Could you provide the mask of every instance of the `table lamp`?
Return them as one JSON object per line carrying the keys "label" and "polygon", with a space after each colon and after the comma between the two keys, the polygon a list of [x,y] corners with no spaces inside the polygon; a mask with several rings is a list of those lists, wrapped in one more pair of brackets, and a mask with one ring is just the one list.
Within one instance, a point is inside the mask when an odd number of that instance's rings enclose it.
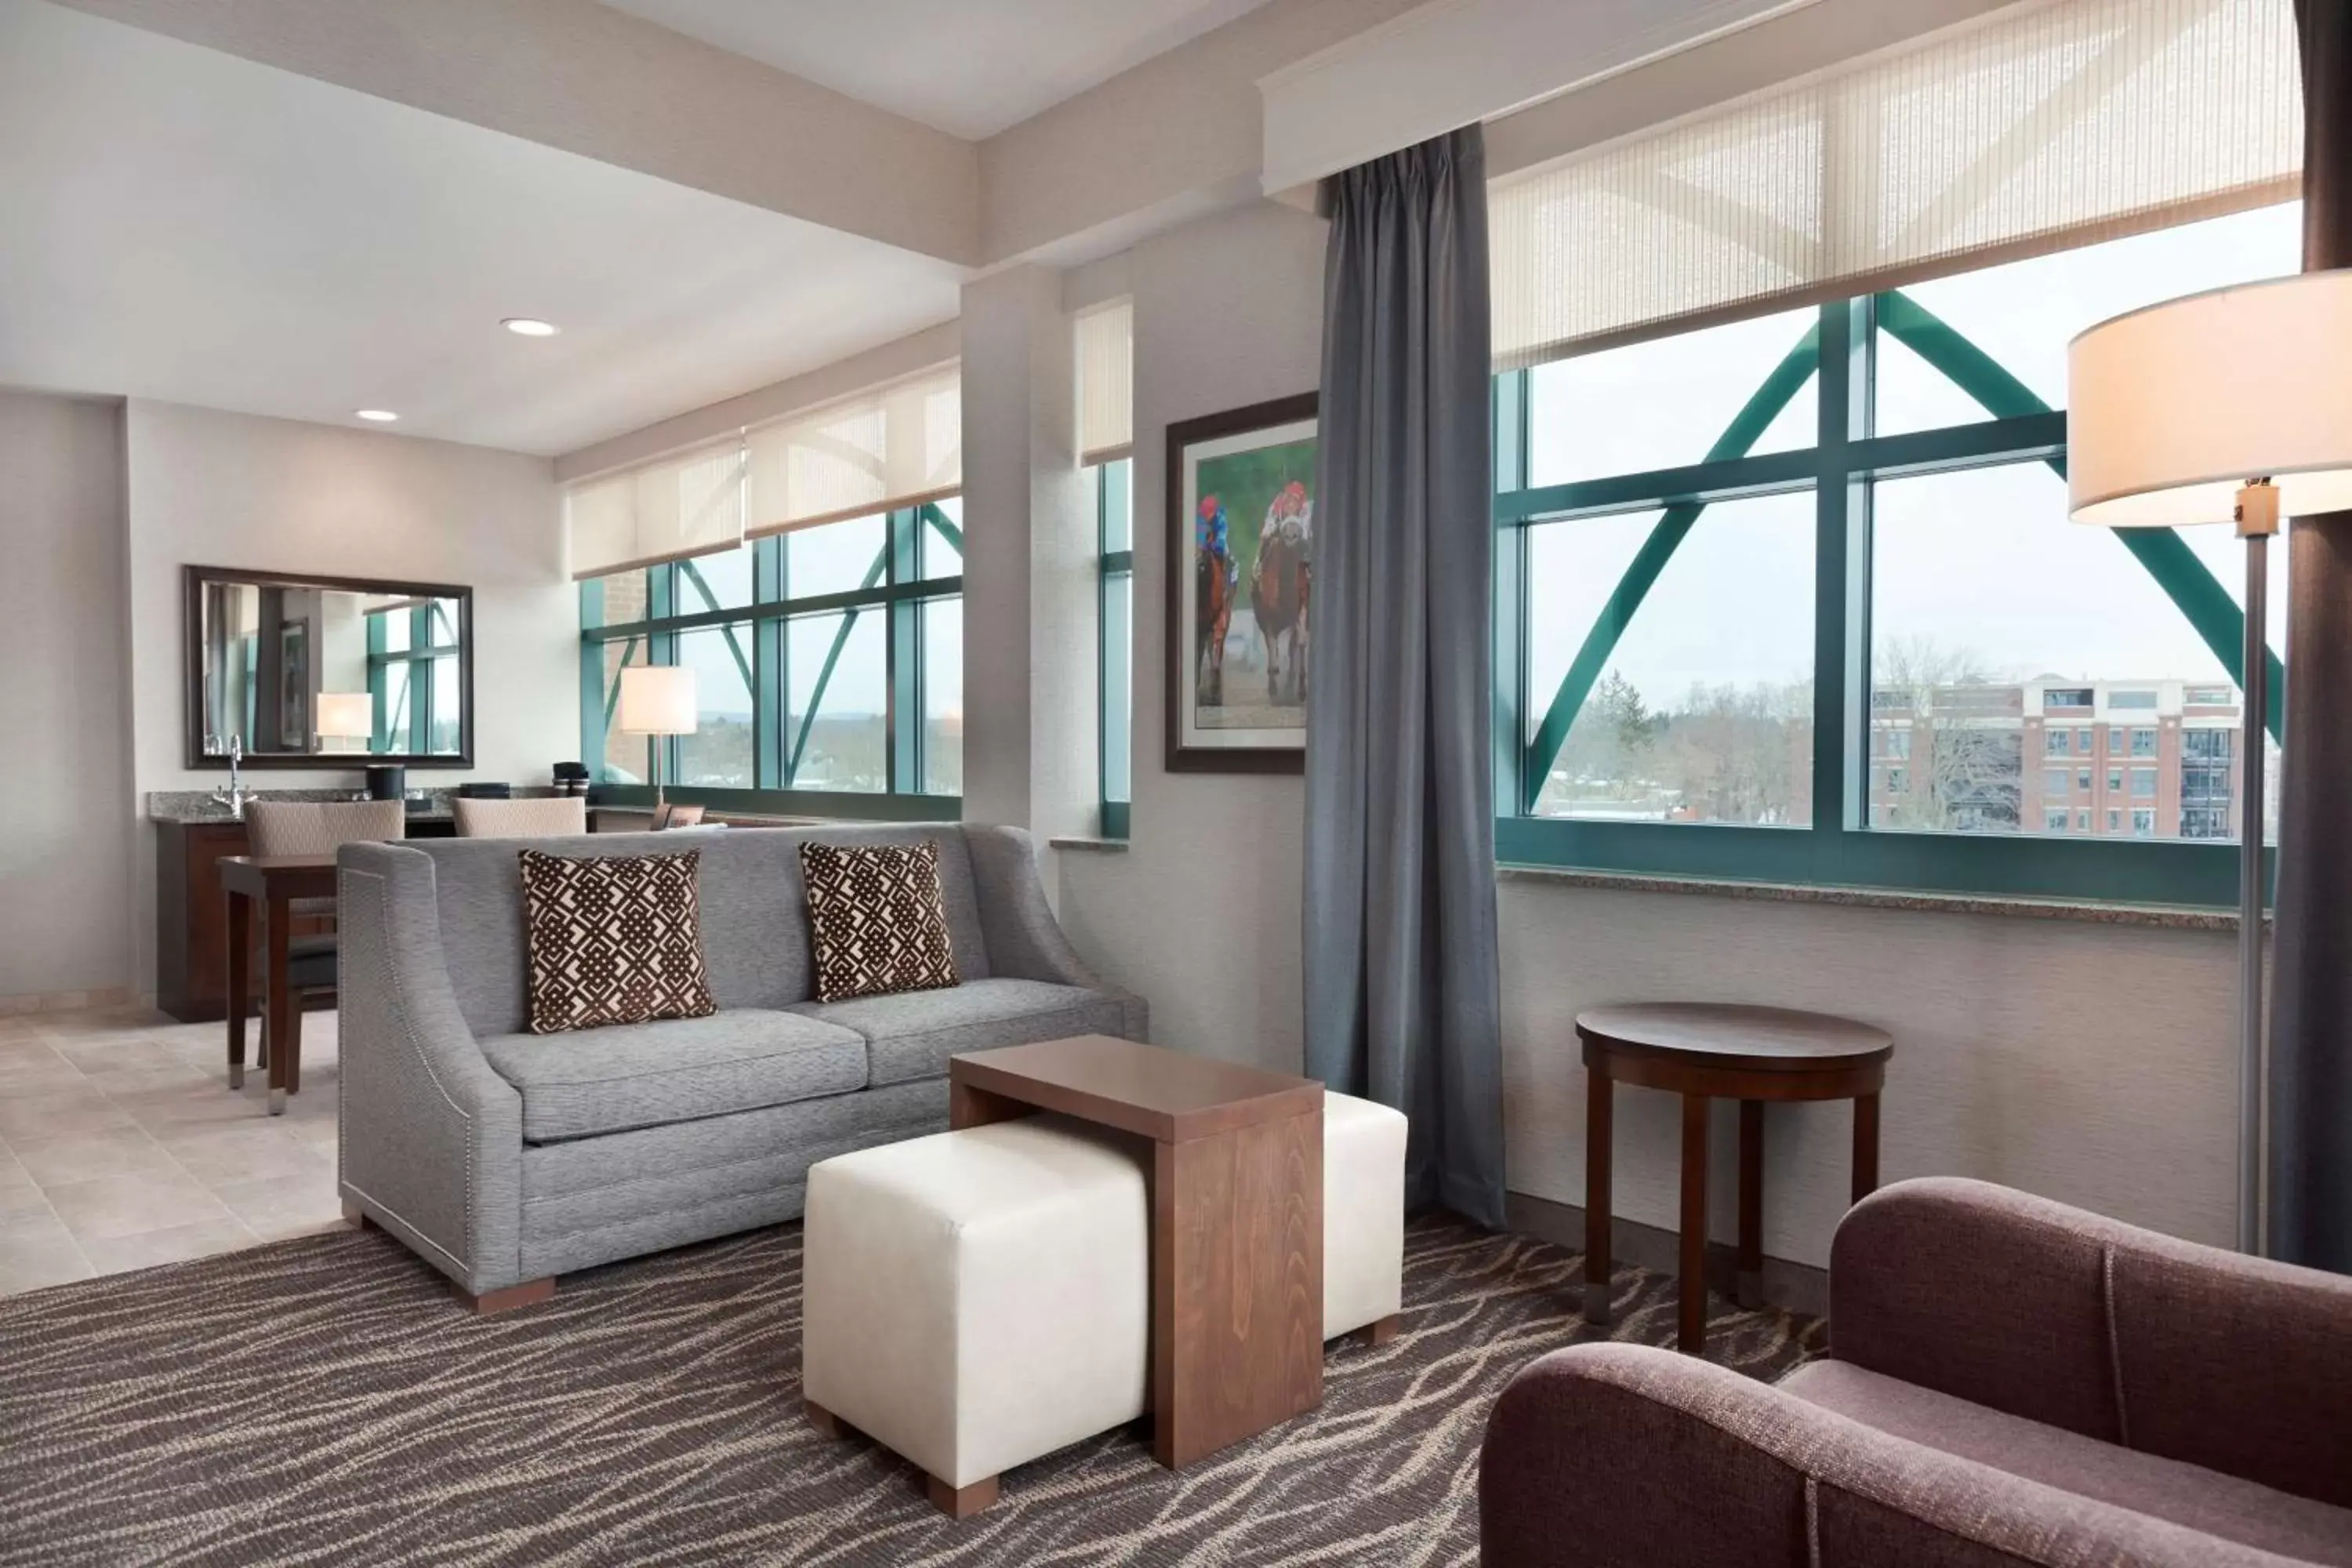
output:
{"label": "table lamp", "polygon": [[328,742],[358,740],[357,747],[337,746],[331,749],[367,751],[373,730],[373,699],[366,692],[320,692],[316,700],[316,727],[321,751],[329,749]]}
{"label": "table lamp", "polygon": [[614,726],[621,731],[656,737],[652,749],[652,773],[657,811],[667,802],[663,781],[665,748],[658,738],[694,733],[697,730],[697,699],[695,671],[686,667],[630,666],[622,669]]}
{"label": "table lamp", "polygon": [[2264,722],[2267,712],[2267,548],[2282,517],[2352,510],[2352,270],[2326,270],[2193,295],[2119,316],[2079,334],[2069,347],[2068,478],[2071,517],[2079,522],[2118,528],[2234,522],[2246,553],[2240,794],[2241,890],[2239,1250],[2258,1253],[2263,1069]]}

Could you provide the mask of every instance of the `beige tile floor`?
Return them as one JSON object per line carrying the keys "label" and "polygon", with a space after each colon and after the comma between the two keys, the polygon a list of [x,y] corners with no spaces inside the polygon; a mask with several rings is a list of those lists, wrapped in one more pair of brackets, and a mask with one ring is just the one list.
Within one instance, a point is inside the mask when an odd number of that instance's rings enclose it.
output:
{"label": "beige tile floor", "polygon": [[281,1118],[266,1114],[265,1074],[249,1070],[242,1093],[226,1087],[224,1025],[181,1025],[144,1008],[118,1008],[0,1019],[0,1294],[219,1253],[324,1228],[341,1222],[336,1186],[337,1061],[334,1014],[314,1012],[303,1020],[302,1089]]}

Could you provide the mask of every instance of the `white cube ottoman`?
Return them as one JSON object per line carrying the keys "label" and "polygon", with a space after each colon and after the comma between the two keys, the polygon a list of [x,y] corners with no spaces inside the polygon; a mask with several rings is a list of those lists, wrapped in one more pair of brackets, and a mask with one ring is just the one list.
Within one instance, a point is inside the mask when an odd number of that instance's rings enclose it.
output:
{"label": "white cube ottoman", "polygon": [[1360,1330],[1374,1343],[1385,1342],[1394,1332],[1401,1307],[1407,1117],[1393,1109],[1327,1090],[1324,1101],[1324,1338],[1329,1340]]}
{"label": "white cube ottoman", "polygon": [[818,1163],[809,1171],[804,1219],[803,1381],[812,1420],[826,1431],[850,1425],[928,1472],[931,1500],[957,1518],[993,1502],[999,1472],[1143,1415],[1150,1384],[1150,1210],[1143,1145],[1061,1117],[1037,1116],[863,1150]]}

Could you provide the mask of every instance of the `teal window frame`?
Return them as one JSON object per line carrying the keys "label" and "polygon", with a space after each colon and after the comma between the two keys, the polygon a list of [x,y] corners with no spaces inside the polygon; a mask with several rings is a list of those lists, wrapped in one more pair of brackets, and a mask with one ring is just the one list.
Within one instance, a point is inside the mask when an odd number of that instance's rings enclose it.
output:
{"label": "teal window frame", "polygon": [[[2040,460],[2064,476],[2067,419],[1957,331],[1899,290],[1822,305],[1815,320],[1696,465],[1535,488],[1528,483],[1529,372],[1504,372],[1494,381],[1496,851],[1503,862],[1693,879],[1861,887],[2067,900],[2229,907],[2237,903],[2238,847],[2231,843],[1892,830],[1868,826],[1872,494],[1876,480]],[[1536,799],[1572,722],[1646,595],[1708,504],[1742,497],[1811,492],[1815,501],[1814,743],[1810,826],[1640,823],[1535,816]],[[1528,683],[1526,630],[1529,623],[1528,530],[1537,524],[1652,510],[1662,513],[1610,596],[1556,691],[1534,692]],[[2116,542],[2162,589],[2232,678],[2240,680],[2242,616],[2230,595],[2174,531],[2115,531]],[[1986,411],[1980,422],[1885,437],[1873,431],[1875,357],[1882,333],[1902,342]],[[1814,374],[1819,374],[1817,443],[1809,449],[1750,456],[1749,448]],[[2267,726],[2275,739],[2283,730],[2284,673],[2273,652]]]}
{"label": "teal window frame", "polygon": [[[389,650],[385,617],[398,610],[372,612],[366,616],[367,681],[373,716],[369,752],[424,754],[434,752],[433,731],[435,723],[434,668],[436,660],[457,660],[460,652],[457,630],[450,622],[442,601],[431,600],[408,606],[408,647],[399,650]],[[390,687],[394,666],[405,666],[405,679],[396,696]]]}
{"label": "teal window frame", "polygon": [[[1090,466],[1097,526],[1097,746],[1098,832],[1104,838],[1127,839],[1130,833],[1131,799],[1113,797],[1111,783],[1112,713],[1122,711],[1130,752],[1129,774],[1131,796],[1133,723],[1133,648],[1129,646],[1124,666],[1129,675],[1124,689],[1117,689],[1112,676],[1115,660],[1110,640],[1110,599],[1117,584],[1125,581],[1132,605],[1133,548],[1111,549],[1113,517],[1123,510],[1131,515],[1132,457],[1119,457]],[[1133,627],[1131,616],[1129,627],[1131,641]]]}
{"label": "teal window frame", "polygon": [[[889,820],[956,820],[962,815],[961,795],[926,794],[925,603],[962,596],[962,574],[923,578],[919,569],[920,536],[929,529],[962,556],[963,531],[939,504],[929,502],[887,511],[884,542],[856,589],[795,597],[790,593],[787,535],[772,535],[751,542],[753,593],[749,605],[723,606],[692,558],[647,566],[647,615],[635,622],[604,624],[604,581],[591,578],[580,584],[582,742],[603,803],[648,805],[654,796],[650,784],[614,783],[605,776],[606,733],[618,700],[618,670],[607,683],[604,669],[604,645],[623,643],[623,667],[641,646],[656,666],[675,662],[680,636],[708,627],[721,630],[753,700],[753,784],[748,787],[670,785],[669,797],[723,810]],[[814,791],[793,786],[839,658],[857,624],[867,614],[881,615],[886,625],[886,789],[879,792]],[[787,625],[796,617],[837,612],[843,616],[814,680],[807,711],[794,733],[787,733],[791,669]],[[647,738],[647,772],[654,744],[665,746],[664,776],[676,777],[682,752],[679,737]]]}

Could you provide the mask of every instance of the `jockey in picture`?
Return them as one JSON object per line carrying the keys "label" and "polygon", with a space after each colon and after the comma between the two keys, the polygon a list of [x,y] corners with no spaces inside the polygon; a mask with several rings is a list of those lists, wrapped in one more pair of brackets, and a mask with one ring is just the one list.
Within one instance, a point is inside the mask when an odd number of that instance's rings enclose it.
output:
{"label": "jockey in picture", "polygon": [[1237,584],[1238,566],[1231,549],[1229,519],[1222,499],[1213,494],[1201,498],[1196,521],[1196,546],[1217,560],[1229,587]]}

